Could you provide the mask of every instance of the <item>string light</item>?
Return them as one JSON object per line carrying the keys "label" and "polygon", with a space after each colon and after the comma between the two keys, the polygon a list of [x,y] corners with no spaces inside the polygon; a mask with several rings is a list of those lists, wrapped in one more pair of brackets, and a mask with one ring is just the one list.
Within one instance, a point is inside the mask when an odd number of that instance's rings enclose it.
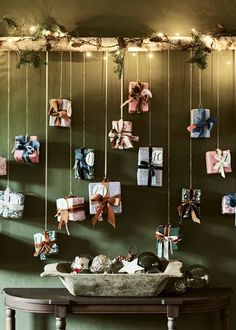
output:
{"label": "string light", "polygon": [[136,54],[136,53],[132,53],[132,54],[135,58]]}
{"label": "string light", "polygon": [[175,35],[177,36],[175,37],[179,37],[180,35],[181,34],[177,32]]}
{"label": "string light", "polygon": [[29,31],[32,33],[36,32],[37,28],[37,27],[33,25],[34,26],[30,26]]}
{"label": "string light", "polygon": [[103,60],[107,61],[106,60],[109,58],[107,56],[103,56]]}
{"label": "string light", "polygon": [[192,32],[195,33],[196,33],[196,32],[195,28],[192,28]]}
{"label": "string light", "polygon": [[226,64],[229,65],[232,63],[229,61],[227,61]]}
{"label": "string light", "polygon": [[150,52],[148,55],[148,56],[150,59],[153,58],[153,54]]}
{"label": "string light", "polygon": [[92,56],[91,52],[86,52],[86,57],[91,57]]}

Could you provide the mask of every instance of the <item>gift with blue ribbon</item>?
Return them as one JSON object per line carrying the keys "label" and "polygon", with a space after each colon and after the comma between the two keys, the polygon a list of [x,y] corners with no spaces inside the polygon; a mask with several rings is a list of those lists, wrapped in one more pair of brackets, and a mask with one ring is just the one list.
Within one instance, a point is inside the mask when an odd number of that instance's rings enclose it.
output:
{"label": "gift with blue ribbon", "polygon": [[228,194],[222,197],[222,214],[234,214],[235,216],[235,227],[236,225],[236,193],[228,193]]}
{"label": "gift with blue ribbon", "polygon": [[90,148],[77,148],[79,149],[75,149],[75,162],[74,166],[75,174],[75,178],[79,180],[90,180],[94,179],[94,168],[95,154],[94,149]]}
{"label": "gift with blue ribbon", "polygon": [[216,122],[216,118],[214,117],[210,117],[210,111],[211,110],[200,107],[197,109],[192,109],[191,112],[191,125],[187,127],[187,131],[191,132],[191,137],[194,138],[209,138],[211,129],[212,129]]}
{"label": "gift with blue ribbon", "polygon": [[38,163],[39,161],[39,152],[40,144],[36,136],[19,135],[15,137],[15,145],[13,151],[14,153],[14,157],[17,162],[32,163]]}

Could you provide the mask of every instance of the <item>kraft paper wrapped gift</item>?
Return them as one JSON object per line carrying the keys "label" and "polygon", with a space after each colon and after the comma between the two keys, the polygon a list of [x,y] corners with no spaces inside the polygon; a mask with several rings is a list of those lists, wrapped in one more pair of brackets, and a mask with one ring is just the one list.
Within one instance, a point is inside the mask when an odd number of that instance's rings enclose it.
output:
{"label": "kraft paper wrapped gift", "polygon": [[199,189],[192,189],[182,188],[182,202],[178,207],[178,211],[180,219],[180,222],[185,219],[191,219],[195,222],[200,224],[200,210],[201,194],[201,190]]}
{"label": "kraft paper wrapped gift", "polygon": [[163,160],[163,148],[157,147],[141,147],[140,149],[139,147],[138,159],[137,182],[138,186],[162,186]]}
{"label": "kraft paper wrapped gift", "polygon": [[94,183],[89,183],[89,206],[90,214],[95,215],[92,220],[93,225],[95,225],[97,221],[103,221],[103,214],[107,214],[107,219],[110,224],[115,227],[115,215],[113,214],[118,214],[122,213],[121,191],[121,187],[120,182],[112,182],[104,181],[106,182]]}
{"label": "kraft paper wrapped gift", "polygon": [[49,231],[45,231],[44,233],[38,233],[34,234],[34,239],[35,251],[34,255],[35,257],[39,256],[41,260],[46,260],[46,257],[51,255],[58,254],[59,252],[59,248],[56,241],[56,232],[53,230]]}
{"label": "kraft paper wrapped gift", "polygon": [[234,193],[230,193],[222,197],[222,214],[235,214],[236,212],[236,194]]}
{"label": "kraft paper wrapped gift", "polygon": [[225,173],[227,173],[232,172],[231,163],[231,157],[230,150],[223,150],[217,149],[215,150],[206,152],[206,166],[207,174],[214,174],[218,173],[222,174],[220,175],[225,178]]}
{"label": "kraft paper wrapped gift", "polygon": [[214,117],[210,117],[210,109],[199,108],[197,109],[192,109],[191,112],[191,116],[190,121],[191,119],[191,125],[186,129],[189,131],[192,138],[210,138],[210,132],[216,122],[216,120]]}
{"label": "kraft paper wrapped gift", "polygon": [[18,219],[22,218],[23,214],[24,206],[24,200],[25,198],[23,194],[11,191],[9,187],[4,191],[0,191],[0,216],[4,218],[14,219]]}
{"label": "kraft paper wrapped gift", "polygon": [[65,225],[67,232],[69,236],[68,224],[68,221],[84,221],[85,219],[85,212],[84,199],[83,197],[71,196],[67,196],[67,197],[56,199],[57,213],[58,227],[59,231],[62,227],[62,225]]}
{"label": "kraft paper wrapped gift", "polygon": [[49,112],[49,125],[51,126],[64,127],[70,127],[71,125],[71,120],[72,110],[71,101],[66,99],[59,98],[57,99],[53,99],[49,100],[50,107]]}
{"label": "kraft paper wrapped gift", "polygon": [[0,157],[0,176],[5,176],[7,173],[7,163],[6,158]]}
{"label": "kraft paper wrapped gift", "polygon": [[79,180],[90,180],[94,179],[94,170],[95,154],[94,149],[90,148],[79,148],[75,150],[75,162],[74,166],[75,174],[75,178]]}
{"label": "kraft paper wrapped gift", "polygon": [[40,144],[38,140],[37,136],[28,136],[20,135],[15,137],[15,145],[13,151],[15,160],[20,163],[39,163],[39,154]]}
{"label": "kraft paper wrapped gift", "polygon": [[135,141],[137,142],[139,139],[139,137],[135,136],[132,135],[132,122],[130,121],[125,121],[122,119],[118,120],[116,120],[112,121],[112,130],[110,131],[108,136],[109,136],[111,144],[113,149],[127,149],[134,148],[132,142]]}
{"label": "kraft paper wrapped gift", "polygon": [[128,109],[129,113],[137,113],[148,112],[149,110],[149,103],[152,97],[152,93],[151,92],[148,88],[148,83],[144,82],[136,81],[138,82],[130,82],[129,85],[129,100],[127,100],[127,103],[129,103],[129,107]]}
{"label": "kraft paper wrapped gift", "polygon": [[178,250],[178,244],[179,242],[182,238],[180,232],[180,227],[176,226],[173,226],[169,224],[165,224],[167,225],[159,225],[157,228],[155,236],[156,238],[156,243],[157,253],[158,257],[164,259],[162,258],[169,260],[169,254],[173,254],[173,250]]}

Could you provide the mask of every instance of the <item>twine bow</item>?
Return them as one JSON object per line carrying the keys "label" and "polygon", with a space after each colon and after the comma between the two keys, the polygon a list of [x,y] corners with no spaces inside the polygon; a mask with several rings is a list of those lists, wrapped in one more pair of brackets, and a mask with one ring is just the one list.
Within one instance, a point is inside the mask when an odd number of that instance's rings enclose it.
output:
{"label": "twine bow", "polygon": [[45,231],[44,234],[44,240],[40,243],[36,243],[35,246],[36,252],[35,250],[34,256],[36,257],[40,255],[44,251],[47,256],[50,252],[51,248],[56,242],[56,240],[55,239],[51,240],[50,239],[49,235],[47,231]]}
{"label": "twine bow", "polygon": [[187,129],[189,132],[193,131],[191,132],[197,133],[197,137],[204,137],[205,129],[211,130],[216,122],[216,118],[214,117],[210,117],[206,119],[206,110],[202,108],[197,109],[199,113],[199,117],[197,117],[197,121],[193,124],[187,127]]}
{"label": "twine bow", "polygon": [[177,236],[178,235],[170,235],[171,226],[170,224],[166,224],[164,228],[164,232],[162,233],[157,229],[155,236],[158,241],[158,257],[162,258],[163,257],[168,260],[169,260],[169,250],[171,253],[172,256],[173,254],[173,244],[177,244],[182,238]]}
{"label": "twine bow", "polygon": [[21,136],[16,136],[15,140],[15,144],[16,143],[14,148],[13,151],[18,150],[23,150],[22,159],[25,163],[31,163],[32,161],[30,157],[30,155],[34,153],[35,152],[39,152],[40,143],[36,140],[29,140],[29,138],[26,134],[26,136],[20,135]]}
{"label": "twine bow", "polygon": [[190,188],[189,193],[189,197],[187,200],[187,201],[181,203],[178,207],[178,212],[182,222],[184,218],[188,217],[192,219],[195,222],[200,224],[200,210],[199,212],[200,203],[196,201],[194,194],[194,190]]}
{"label": "twine bow", "polygon": [[109,133],[109,135],[108,135],[112,144],[112,148],[115,149],[126,149],[133,148],[132,140],[133,141],[138,141],[139,139],[139,137],[135,136],[133,136],[131,132],[126,130],[125,131],[124,123],[123,119],[118,120],[120,121],[116,121],[115,126]]}
{"label": "twine bow", "polygon": [[62,99],[51,99],[49,102],[50,106],[49,113],[49,115],[55,117],[54,122],[54,126],[61,126],[61,120],[63,119],[66,121],[70,120],[69,119],[69,115],[67,110],[61,109],[62,105]]}
{"label": "twine bow", "polygon": [[213,169],[220,173],[223,178],[225,178],[225,173],[224,168],[229,168],[231,163],[231,159],[230,152],[228,151],[223,151],[219,149],[216,149],[215,160],[218,161],[214,164]]}

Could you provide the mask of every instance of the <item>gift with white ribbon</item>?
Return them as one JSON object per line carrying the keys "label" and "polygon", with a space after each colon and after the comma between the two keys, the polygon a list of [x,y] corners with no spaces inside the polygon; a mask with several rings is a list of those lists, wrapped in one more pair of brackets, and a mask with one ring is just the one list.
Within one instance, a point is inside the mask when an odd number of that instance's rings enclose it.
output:
{"label": "gift with white ribbon", "polygon": [[220,173],[223,178],[225,178],[225,173],[229,173],[232,172],[231,163],[231,157],[230,150],[223,150],[217,149],[213,151],[207,151],[206,154],[206,162],[207,174],[211,174]]}
{"label": "gift with white ribbon", "polygon": [[0,191],[0,216],[4,218],[17,219],[18,219],[22,218],[23,214],[24,206],[24,196],[23,194],[11,191],[9,187],[4,191]]}

